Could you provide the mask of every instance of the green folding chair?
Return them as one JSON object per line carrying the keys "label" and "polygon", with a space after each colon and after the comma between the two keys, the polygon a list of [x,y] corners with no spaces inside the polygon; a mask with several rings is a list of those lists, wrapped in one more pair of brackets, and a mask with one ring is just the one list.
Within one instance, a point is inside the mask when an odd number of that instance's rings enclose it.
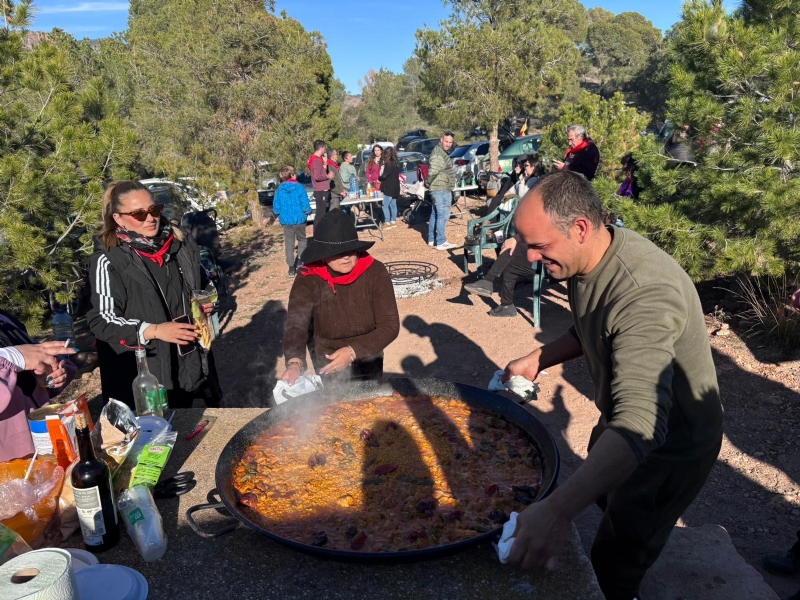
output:
{"label": "green folding chair", "polygon": [[[513,218],[519,201],[518,197],[513,197],[507,204],[505,209],[501,206],[491,213],[481,218],[468,220],[467,233],[463,247],[464,253],[464,274],[469,275],[469,253],[473,255],[479,279],[483,279],[482,260],[482,253],[484,249],[499,249],[502,244],[497,242],[495,236],[496,232],[502,232],[505,240],[513,234]],[[489,223],[496,218],[497,222]]]}

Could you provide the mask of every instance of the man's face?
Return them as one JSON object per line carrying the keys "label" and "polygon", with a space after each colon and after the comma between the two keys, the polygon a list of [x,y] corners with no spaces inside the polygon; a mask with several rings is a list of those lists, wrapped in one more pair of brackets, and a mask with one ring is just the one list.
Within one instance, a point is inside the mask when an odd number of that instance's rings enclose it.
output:
{"label": "man's face", "polygon": [[563,280],[578,274],[581,263],[581,247],[575,225],[571,229],[570,239],[566,237],[556,226],[552,217],[544,211],[542,201],[535,189],[527,194],[522,205],[518,208],[515,223],[517,231],[521,238],[528,246],[527,259],[532,262],[542,261],[549,274],[556,280]]}
{"label": "man's face", "polygon": [[322,155],[326,153],[326,147],[323,146],[315,152],[316,155],[321,157]]}
{"label": "man's face", "polygon": [[569,131],[567,135],[568,135],[567,140],[570,148],[573,148],[579,144],[583,140],[583,136],[578,134],[573,131]]}
{"label": "man's face", "polygon": [[449,152],[452,147],[454,142],[454,138],[451,136],[443,136],[440,140],[441,143],[443,148],[446,152]]}

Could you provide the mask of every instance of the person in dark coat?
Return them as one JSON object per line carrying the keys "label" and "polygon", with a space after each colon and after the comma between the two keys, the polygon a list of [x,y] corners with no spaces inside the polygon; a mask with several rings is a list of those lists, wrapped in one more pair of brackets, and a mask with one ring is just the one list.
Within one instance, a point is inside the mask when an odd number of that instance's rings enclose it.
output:
{"label": "person in dark coat", "polygon": [[400,195],[400,179],[399,181],[400,169],[397,154],[393,147],[389,147],[385,151],[381,160],[382,166],[379,178],[380,182],[380,189],[384,196],[382,205],[384,216],[385,227],[395,227],[397,218],[397,201]]}
{"label": "person in dark coat", "polygon": [[290,292],[283,342],[286,369],[281,379],[293,384],[306,369],[306,349],[310,345],[311,360],[317,373],[323,377],[323,382],[380,379],[383,374],[383,350],[399,335],[399,316],[391,279],[385,266],[366,252],[375,242],[360,242],[352,219],[339,209],[333,209],[323,218],[301,258],[303,264]]}
{"label": "person in dark coat", "polygon": [[573,125],[568,129],[567,138],[569,146],[565,154],[564,161],[554,161],[554,167],[558,170],[566,170],[582,174],[590,181],[594,179],[599,164],[600,154],[594,142],[587,134],[584,128],[580,125]]}
{"label": "person in dark coat", "polygon": [[[192,320],[191,299],[192,291],[205,289],[209,281],[200,263],[199,250],[194,240],[161,216],[164,205],[154,203],[150,190],[137,181],[119,181],[108,185],[103,198],[103,224],[97,239],[99,249],[90,259],[92,306],[87,315],[88,326],[96,338],[102,390],[104,402],[113,397],[135,408],[132,383],[138,372],[133,347],[142,346],[146,349],[149,370],[166,389],[170,408],[191,408],[194,399],[203,399],[208,406],[219,406],[222,398],[212,353],[196,344],[197,332]],[[213,313],[213,304],[207,304],[202,308],[207,315]],[[175,322],[175,318],[188,316],[189,323]]]}

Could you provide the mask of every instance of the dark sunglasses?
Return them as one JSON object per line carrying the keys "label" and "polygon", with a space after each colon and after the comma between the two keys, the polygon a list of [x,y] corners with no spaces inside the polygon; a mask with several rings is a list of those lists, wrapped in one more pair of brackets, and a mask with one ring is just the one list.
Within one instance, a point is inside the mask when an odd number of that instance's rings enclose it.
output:
{"label": "dark sunglasses", "polygon": [[154,204],[146,209],[138,209],[130,212],[122,213],[117,213],[121,215],[127,215],[140,222],[144,222],[149,214],[157,219],[159,218],[164,208],[164,204]]}

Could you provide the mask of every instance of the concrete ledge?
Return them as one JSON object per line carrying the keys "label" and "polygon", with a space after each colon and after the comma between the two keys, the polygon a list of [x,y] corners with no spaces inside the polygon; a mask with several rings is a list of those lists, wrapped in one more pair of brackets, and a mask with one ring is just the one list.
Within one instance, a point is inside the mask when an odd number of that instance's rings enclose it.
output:
{"label": "concrete ledge", "polygon": [[649,600],[778,600],[778,596],[764,580],[761,575],[738,554],[727,531],[720,525],[705,525],[698,527],[675,527],[668,543],[658,560],[648,572],[641,588],[641,596]]}

